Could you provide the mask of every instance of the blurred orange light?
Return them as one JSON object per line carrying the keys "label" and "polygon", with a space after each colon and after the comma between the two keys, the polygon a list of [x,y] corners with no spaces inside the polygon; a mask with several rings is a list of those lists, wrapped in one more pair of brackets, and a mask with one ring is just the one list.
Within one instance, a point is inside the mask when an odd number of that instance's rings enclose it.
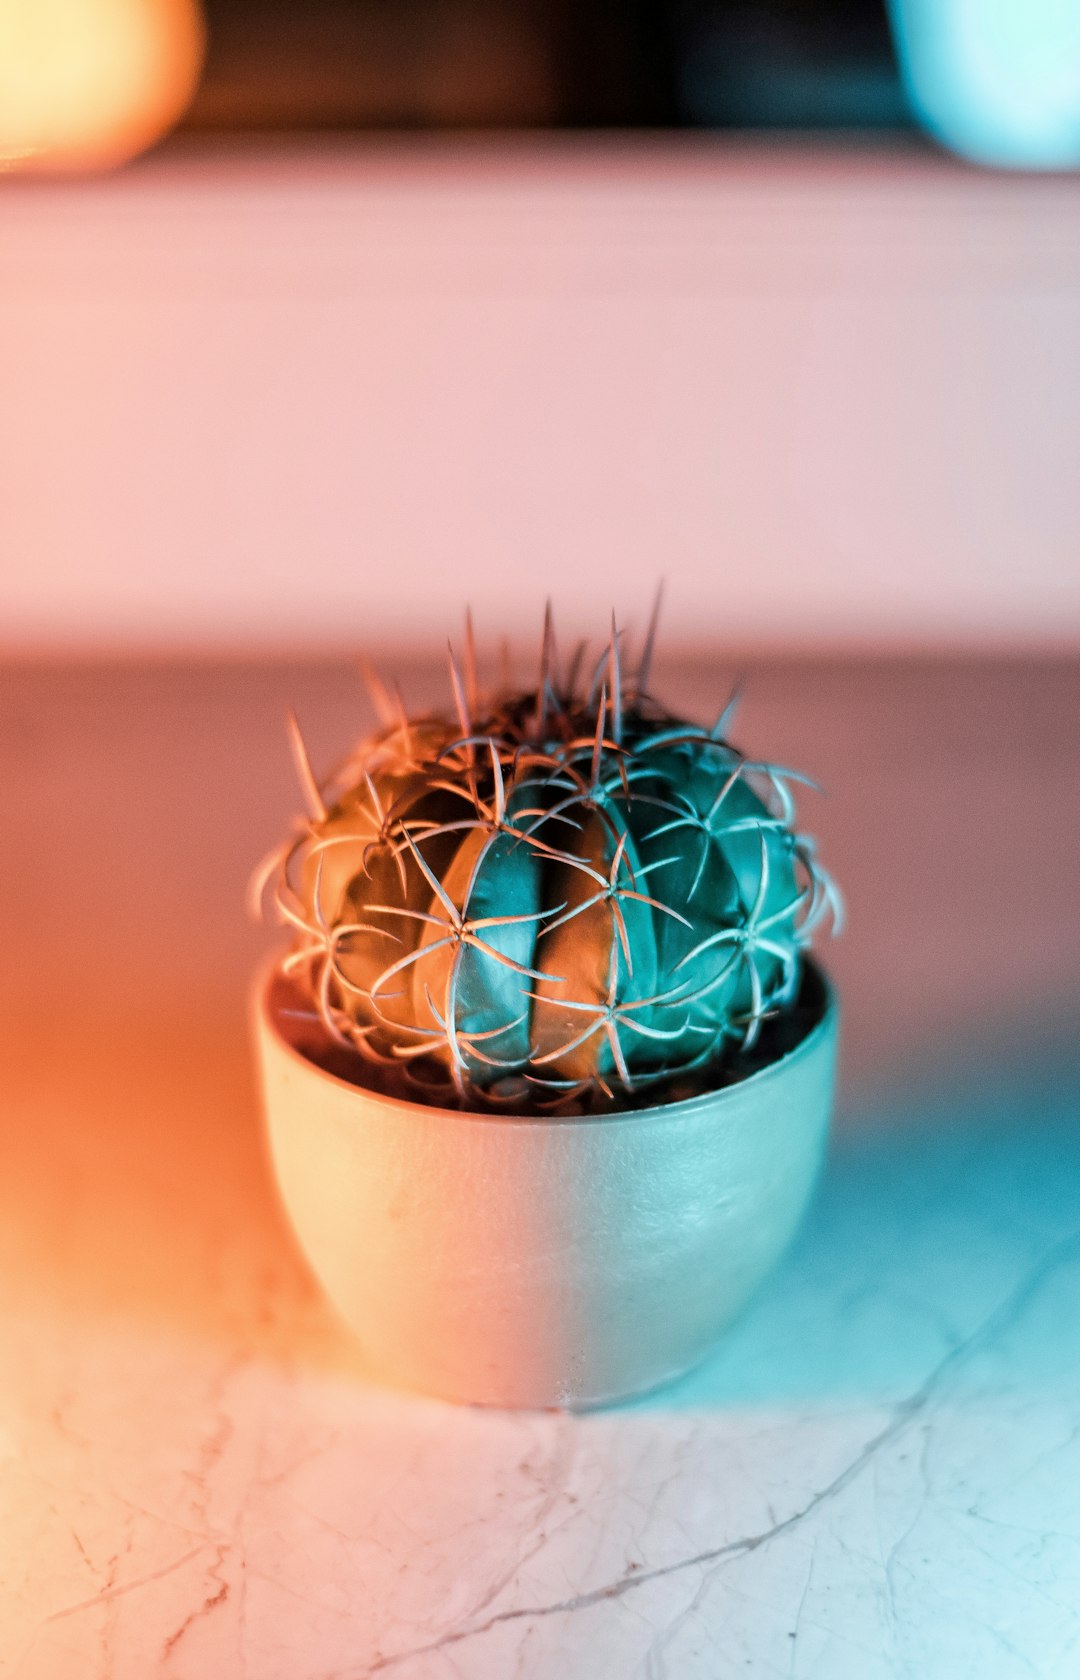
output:
{"label": "blurred orange light", "polygon": [[204,53],[205,31],[198,0],[0,0],[0,170],[85,171],[108,168],[128,159],[158,139],[182,114],[196,87]]}

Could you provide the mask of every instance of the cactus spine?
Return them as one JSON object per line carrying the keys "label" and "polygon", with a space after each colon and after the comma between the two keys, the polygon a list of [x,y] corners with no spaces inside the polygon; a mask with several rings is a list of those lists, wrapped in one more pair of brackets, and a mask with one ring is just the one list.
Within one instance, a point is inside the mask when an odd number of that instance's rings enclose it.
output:
{"label": "cactus spine", "polygon": [[276,908],[295,936],[283,966],[337,1044],[370,1065],[366,1079],[422,1100],[491,1109],[582,1112],[658,1100],[723,1080],[758,1037],[764,1021],[791,1006],[799,988],[801,953],[824,915],[839,916],[839,899],[808,838],[795,832],[791,784],[805,777],[745,756],[727,739],[734,701],[709,730],[669,715],[647,692],[656,610],[636,670],[624,676],[622,638],[615,628],[590,681],[581,681],[582,653],[562,672],[548,613],[537,687],[488,700],[479,691],[470,627],[464,668],[450,655],[453,715],[409,719],[403,710],[358,749],[328,787],[317,784],[296,729],[293,742],[312,814],[268,864]]}

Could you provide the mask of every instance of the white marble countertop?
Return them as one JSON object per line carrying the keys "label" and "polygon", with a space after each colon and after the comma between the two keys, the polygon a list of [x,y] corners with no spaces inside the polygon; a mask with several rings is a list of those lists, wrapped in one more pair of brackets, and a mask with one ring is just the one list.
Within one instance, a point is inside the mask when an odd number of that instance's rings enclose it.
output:
{"label": "white marble countertop", "polygon": [[[986,986],[977,1014],[959,1004],[930,1030],[902,986],[894,994],[921,1051],[870,1006],[870,957],[836,954],[849,1000],[850,1052],[836,1145],[822,1189],[790,1258],[702,1370],[644,1402],[582,1415],[463,1410],[378,1388],[315,1290],[283,1229],[264,1162],[244,1043],[241,991],[252,942],[230,924],[215,967],[205,940],[257,835],[192,815],[168,865],[151,843],[197,784],[210,811],[226,809],[239,731],[278,687],[315,681],[295,672],[242,680],[242,705],[219,676],[16,677],[3,721],[5,763],[22,777],[21,828],[2,841],[0,865],[22,883],[13,917],[18,960],[4,968],[0,1153],[0,1676],[26,1680],[683,1680],[784,1676],[791,1680],[1068,1680],[1080,1672],[1080,1145],[1075,1052],[1077,909],[1053,835],[1080,816],[1076,787],[1064,785],[1041,850],[1042,886],[1019,873],[1028,790],[1018,767],[985,852],[1005,974]],[[1075,671],[1042,683],[1006,670],[993,680],[1018,739],[1075,694]],[[851,799],[840,790],[831,862],[859,890]],[[1040,891],[1051,896],[1035,955],[1016,931]],[[926,985],[947,1000],[932,929]],[[863,729],[874,728],[875,677],[864,670]],[[761,678],[780,724],[788,689]],[[80,894],[87,857],[105,901]],[[255,827],[282,795],[276,767]],[[959,755],[978,781],[977,752],[964,738]],[[144,796],[117,807],[117,778]],[[75,849],[65,809],[86,824]]]}

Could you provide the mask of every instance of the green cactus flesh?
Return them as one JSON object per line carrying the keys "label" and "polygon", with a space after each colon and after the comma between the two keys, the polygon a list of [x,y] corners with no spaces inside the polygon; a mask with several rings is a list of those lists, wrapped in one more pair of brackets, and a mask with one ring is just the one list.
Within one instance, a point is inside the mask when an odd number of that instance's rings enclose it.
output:
{"label": "green cactus flesh", "polygon": [[792,772],[747,759],[725,738],[730,707],[711,731],[666,714],[644,691],[646,656],[633,683],[622,682],[616,633],[591,692],[559,678],[549,626],[538,688],[485,703],[451,660],[456,716],[398,719],[358,749],[331,788],[319,788],[301,758],[314,814],[277,858],[276,904],[296,936],[284,966],[304,986],[328,1033],[375,1069],[375,1082],[427,1100],[517,1111],[616,1107],[708,1085],[797,994],[801,952],[822,915],[839,909],[834,887],[815,860],[813,843],[793,828]]}

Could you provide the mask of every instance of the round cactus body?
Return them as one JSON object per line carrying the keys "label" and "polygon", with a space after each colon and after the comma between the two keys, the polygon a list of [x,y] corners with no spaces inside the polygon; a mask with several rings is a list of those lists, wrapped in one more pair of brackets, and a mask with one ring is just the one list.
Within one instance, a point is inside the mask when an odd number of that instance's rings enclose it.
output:
{"label": "round cactus body", "polygon": [[395,1069],[408,1094],[479,1107],[589,1109],[663,1097],[663,1085],[708,1084],[797,993],[801,951],[823,912],[838,909],[835,891],[794,824],[789,771],[749,760],[726,739],[730,707],[711,732],[668,715],[643,691],[647,653],[632,685],[620,680],[618,637],[613,633],[603,676],[585,696],[559,677],[548,626],[539,687],[485,706],[452,664],[457,716],[396,721],[358,748],[332,789],[319,789],[301,757],[314,814],[279,859],[276,904],[296,935],[285,967],[303,981],[327,1031],[387,1077]]}

